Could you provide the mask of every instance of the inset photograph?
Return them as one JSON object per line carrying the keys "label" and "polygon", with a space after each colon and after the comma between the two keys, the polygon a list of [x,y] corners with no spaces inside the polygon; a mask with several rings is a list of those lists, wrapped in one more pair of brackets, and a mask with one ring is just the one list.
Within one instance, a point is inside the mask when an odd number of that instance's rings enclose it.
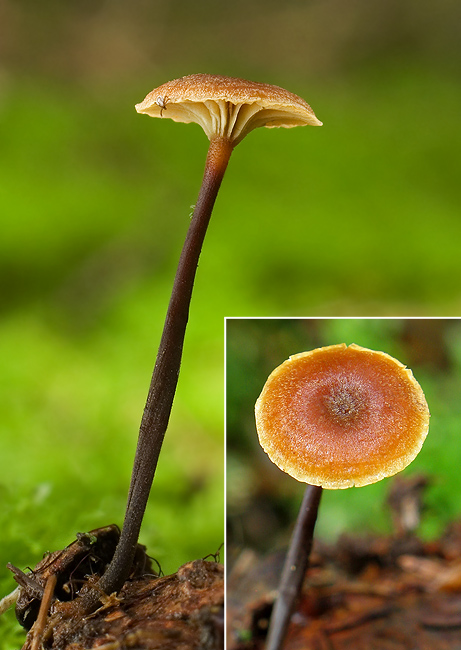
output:
{"label": "inset photograph", "polygon": [[461,607],[461,477],[459,470],[461,415],[461,320],[457,319],[416,318],[260,319],[226,318],[227,532],[227,650],[306,650],[350,648],[455,648],[459,638]]}

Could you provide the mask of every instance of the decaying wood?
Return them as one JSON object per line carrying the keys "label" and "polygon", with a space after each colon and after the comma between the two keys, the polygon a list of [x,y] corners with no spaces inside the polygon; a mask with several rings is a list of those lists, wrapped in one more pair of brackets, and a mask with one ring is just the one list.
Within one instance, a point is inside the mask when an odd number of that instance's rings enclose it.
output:
{"label": "decaying wood", "polygon": [[216,561],[198,560],[184,564],[174,575],[160,576],[153,571],[150,559],[142,546],[138,546],[130,577],[118,594],[107,595],[101,592],[100,607],[89,615],[81,611],[85,593],[95,588],[112,556],[119,537],[117,526],[109,526],[81,535],[65,549],[49,554],[28,574],[10,566],[19,585],[19,593],[16,604],[16,615],[23,626],[30,631],[22,650],[203,650],[222,650],[224,637],[223,620],[224,594],[223,566]]}

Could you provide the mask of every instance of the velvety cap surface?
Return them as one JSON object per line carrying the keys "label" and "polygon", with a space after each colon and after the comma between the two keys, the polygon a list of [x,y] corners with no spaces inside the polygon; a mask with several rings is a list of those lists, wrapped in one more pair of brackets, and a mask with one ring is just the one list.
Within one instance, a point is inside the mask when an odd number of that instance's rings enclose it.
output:
{"label": "velvety cap surface", "polygon": [[209,138],[226,137],[236,144],[250,131],[258,127],[290,127],[309,124],[318,126],[322,124],[316,117],[310,106],[300,97],[277,86],[249,81],[237,78],[205,74],[195,74],[167,82],[150,92],[142,102],[136,105],[136,111],[155,117],[168,117],[178,122],[195,122],[201,125]]}
{"label": "velvety cap surface", "polygon": [[331,489],[366,485],[393,475],[406,467],[417,456],[427,434],[429,425],[429,411],[423,391],[410,370],[391,356],[354,345],[339,344],[295,355],[272,371],[255,406],[256,422],[260,443],[273,462],[297,480]]}

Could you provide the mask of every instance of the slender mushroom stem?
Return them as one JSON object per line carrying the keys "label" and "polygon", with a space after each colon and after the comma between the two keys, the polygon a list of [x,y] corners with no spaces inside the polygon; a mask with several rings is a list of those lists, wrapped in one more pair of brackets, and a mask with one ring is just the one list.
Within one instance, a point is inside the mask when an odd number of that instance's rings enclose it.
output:
{"label": "slender mushroom stem", "polygon": [[271,617],[267,639],[266,650],[278,650],[282,648],[292,613],[301,592],[304,578],[307,568],[312,545],[314,529],[323,488],[317,486],[307,485],[285,561],[279,586],[279,593]]}
{"label": "slender mushroom stem", "polygon": [[96,605],[95,598],[99,599],[101,589],[107,594],[119,591],[130,574],[143,518],[170,414],[179,375],[183,345],[195,275],[204,239],[215,201],[234,145],[226,138],[217,137],[210,141],[202,184],[179,261],[163,331],[140,428],[123,528],[113,559],[98,584],[99,594],[94,591],[85,597],[85,610]]}

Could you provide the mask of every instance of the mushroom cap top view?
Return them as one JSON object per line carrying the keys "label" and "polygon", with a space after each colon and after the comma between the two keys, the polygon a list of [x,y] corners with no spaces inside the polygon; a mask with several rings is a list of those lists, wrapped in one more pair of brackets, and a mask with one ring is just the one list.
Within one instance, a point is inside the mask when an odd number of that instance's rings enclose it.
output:
{"label": "mushroom cap top view", "polygon": [[155,117],[169,117],[175,121],[187,123],[196,122],[201,126],[210,140],[219,137],[230,140],[235,146],[252,130],[258,127],[290,127],[306,125],[321,126],[322,124],[316,117],[310,106],[300,97],[278,86],[218,75],[202,74],[194,74],[167,82],[150,92],[142,102],[136,105],[136,111]]}
{"label": "mushroom cap top view", "polygon": [[338,344],[294,355],[271,373],[256,403],[256,425],[261,446],[278,467],[300,481],[330,489],[339,489],[370,484],[397,473],[406,467],[419,453],[428,431],[430,414],[423,391],[410,370],[397,360],[385,353],[374,351],[355,345]]}

